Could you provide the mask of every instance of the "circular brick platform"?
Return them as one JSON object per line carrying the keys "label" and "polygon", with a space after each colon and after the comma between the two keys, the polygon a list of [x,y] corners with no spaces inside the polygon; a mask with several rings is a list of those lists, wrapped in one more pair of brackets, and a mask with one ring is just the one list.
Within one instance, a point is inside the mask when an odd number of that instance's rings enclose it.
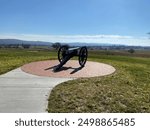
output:
{"label": "circular brick platform", "polygon": [[115,68],[109,65],[102,63],[87,61],[87,64],[86,62],[85,67],[81,68],[77,60],[71,60],[66,63],[61,69],[61,70],[57,72],[53,72],[54,65],[55,66],[59,64],[58,60],[48,60],[46,61],[42,61],[34,62],[27,64],[23,65],[21,68],[23,71],[34,75],[43,76],[51,77],[68,78],[73,78],[88,77],[103,76],[111,74],[115,72]]}

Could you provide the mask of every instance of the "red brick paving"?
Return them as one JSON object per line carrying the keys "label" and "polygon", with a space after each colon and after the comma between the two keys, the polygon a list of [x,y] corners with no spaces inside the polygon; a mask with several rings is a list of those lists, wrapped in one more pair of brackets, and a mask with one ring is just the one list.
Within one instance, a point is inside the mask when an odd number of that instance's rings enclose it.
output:
{"label": "red brick paving", "polygon": [[21,68],[23,71],[34,75],[43,76],[51,77],[68,78],[73,78],[88,77],[103,76],[111,74],[114,72],[115,72],[115,68],[109,65],[102,63],[87,61],[85,65],[86,66],[81,69],[80,70],[80,66],[77,60],[71,60],[67,62],[59,72],[53,72],[53,67],[59,64],[58,60],[48,60],[46,61],[42,61],[34,62],[27,64],[23,65]]}

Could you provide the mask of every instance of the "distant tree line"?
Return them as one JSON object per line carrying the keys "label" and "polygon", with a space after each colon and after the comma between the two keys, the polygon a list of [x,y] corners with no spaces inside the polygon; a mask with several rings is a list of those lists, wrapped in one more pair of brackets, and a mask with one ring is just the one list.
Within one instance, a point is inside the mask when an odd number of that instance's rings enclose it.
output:
{"label": "distant tree line", "polygon": [[[33,45],[30,44],[26,44],[23,43],[19,44],[0,44],[0,48],[19,48],[28,49]],[[56,50],[57,50],[61,47],[60,46],[64,45],[69,47],[69,45],[67,44],[62,44],[58,42],[54,43],[50,46]]]}
{"label": "distant tree line", "polygon": [[29,44],[0,44],[0,48],[20,48],[29,49],[31,45]]}

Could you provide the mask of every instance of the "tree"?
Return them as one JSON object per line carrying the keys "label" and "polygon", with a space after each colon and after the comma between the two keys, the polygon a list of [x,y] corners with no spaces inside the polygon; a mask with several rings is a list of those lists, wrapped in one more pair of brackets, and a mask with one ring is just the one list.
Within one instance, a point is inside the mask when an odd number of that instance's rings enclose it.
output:
{"label": "tree", "polygon": [[132,54],[136,51],[133,49],[129,49],[128,52]]}
{"label": "tree", "polygon": [[57,43],[52,44],[52,47],[56,49],[57,51],[59,47],[60,49],[61,44],[59,42],[55,42]]}
{"label": "tree", "polygon": [[25,50],[26,49],[30,48],[30,44],[22,44],[22,46]]}

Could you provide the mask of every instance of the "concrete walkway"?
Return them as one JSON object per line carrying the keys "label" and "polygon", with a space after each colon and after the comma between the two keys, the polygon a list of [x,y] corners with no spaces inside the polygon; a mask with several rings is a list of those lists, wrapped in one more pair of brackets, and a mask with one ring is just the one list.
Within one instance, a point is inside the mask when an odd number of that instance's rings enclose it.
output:
{"label": "concrete walkway", "polygon": [[12,113],[38,113],[46,112],[48,102],[47,100],[51,90],[52,90],[52,88],[58,84],[72,79],[70,78],[55,78],[38,76],[29,74],[24,72],[19,68],[18,68],[0,76],[0,112]]}

